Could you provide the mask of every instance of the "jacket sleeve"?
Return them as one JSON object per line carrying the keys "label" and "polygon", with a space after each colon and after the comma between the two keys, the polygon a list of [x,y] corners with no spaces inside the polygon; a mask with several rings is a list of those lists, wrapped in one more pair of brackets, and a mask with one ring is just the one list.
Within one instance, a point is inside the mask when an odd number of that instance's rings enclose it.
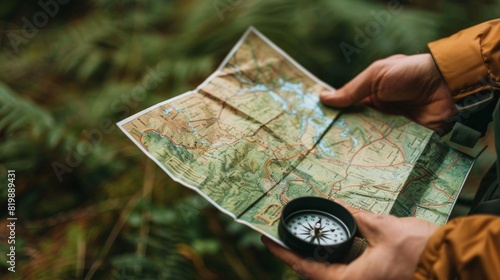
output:
{"label": "jacket sleeve", "polygon": [[496,19],[469,28],[461,31],[451,36],[428,44],[431,53],[454,99],[458,100],[477,92],[486,90],[491,91],[500,90],[500,19]]}
{"label": "jacket sleeve", "polygon": [[430,239],[419,261],[415,274],[415,279],[499,279],[500,275],[500,217],[491,215],[477,215],[454,219],[445,226],[439,229]]}
{"label": "jacket sleeve", "polygon": [[[500,216],[476,215],[453,220],[438,230],[429,240],[419,261],[415,274],[415,279],[499,279],[500,275]],[[461,31],[449,37],[428,44],[431,53],[455,101],[467,101],[467,96],[483,92],[495,92],[496,96],[500,88],[500,19],[483,23]]]}

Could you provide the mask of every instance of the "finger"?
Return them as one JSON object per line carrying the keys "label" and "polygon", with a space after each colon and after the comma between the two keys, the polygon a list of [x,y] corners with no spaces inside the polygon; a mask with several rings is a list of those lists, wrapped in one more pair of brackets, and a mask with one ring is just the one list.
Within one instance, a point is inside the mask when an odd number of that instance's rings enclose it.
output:
{"label": "finger", "polygon": [[300,256],[287,249],[268,238],[262,235],[261,240],[267,247],[268,247],[269,251],[291,267],[303,261],[305,259]]}
{"label": "finger", "polygon": [[384,233],[387,233],[388,229],[393,228],[395,222],[398,220],[389,215],[378,215],[367,212],[363,212],[365,213],[360,213],[355,216],[358,228],[361,235],[363,237],[368,241],[368,246],[371,247],[375,246],[384,239]]}
{"label": "finger", "polygon": [[404,115],[405,112],[400,110],[397,106],[397,104],[385,102],[380,100],[376,95],[373,94],[361,100],[359,103],[363,105],[369,106],[385,113],[388,114]]}
{"label": "finger", "polygon": [[337,264],[329,265],[325,263],[318,262],[311,259],[306,259],[296,254],[276,243],[264,236],[262,236],[261,239],[264,244],[268,247],[269,251],[290,267],[296,272],[304,277],[314,279],[321,279],[325,278],[325,276],[334,272],[340,272],[345,269],[346,265],[341,264]]}
{"label": "finger", "polygon": [[320,96],[321,101],[328,105],[335,107],[346,107],[357,103],[372,94],[373,83],[376,82],[375,79],[379,63],[374,63],[341,88],[335,91],[322,92]]}

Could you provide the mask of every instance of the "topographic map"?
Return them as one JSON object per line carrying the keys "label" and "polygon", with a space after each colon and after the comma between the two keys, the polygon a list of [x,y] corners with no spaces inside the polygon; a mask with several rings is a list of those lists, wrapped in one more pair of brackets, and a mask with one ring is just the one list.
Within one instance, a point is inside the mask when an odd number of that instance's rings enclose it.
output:
{"label": "topographic map", "polygon": [[430,130],[399,116],[387,115],[365,107],[354,107],[340,111],[323,105],[319,100],[319,92],[331,88],[304,69],[255,29],[250,28],[229,54],[216,72],[195,90],[153,106],[118,123],[125,134],[174,179],[193,189],[225,213],[278,242],[277,223],[284,205],[291,199],[303,196],[320,196],[334,200],[341,199],[355,207],[375,213],[418,217],[441,225],[446,222],[475,158],[454,150],[442,141]]}

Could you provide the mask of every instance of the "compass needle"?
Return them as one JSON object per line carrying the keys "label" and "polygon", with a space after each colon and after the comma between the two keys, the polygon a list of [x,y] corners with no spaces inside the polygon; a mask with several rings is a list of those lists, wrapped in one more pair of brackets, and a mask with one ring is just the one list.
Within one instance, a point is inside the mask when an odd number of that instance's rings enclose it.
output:
{"label": "compass needle", "polygon": [[311,229],[311,230],[315,228],[308,223],[310,222],[306,223],[309,225],[309,229]]}
{"label": "compass needle", "polygon": [[[325,237],[323,236],[322,236],[318,239],[322,240],[325,244],[326,242],[326,240],[322,239]],[[329,239],[329,238],[328,237],[328,239]]]}

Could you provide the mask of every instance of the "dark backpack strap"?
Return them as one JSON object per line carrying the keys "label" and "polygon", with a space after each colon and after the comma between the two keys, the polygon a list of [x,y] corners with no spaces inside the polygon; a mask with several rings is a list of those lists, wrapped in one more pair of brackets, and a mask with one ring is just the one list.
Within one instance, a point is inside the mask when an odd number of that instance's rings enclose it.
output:
{"label": "dark backpack strap", "polygon": [[470,148],[474,147],[479,138],[486,134],[488,123],[492,122],[492,112],[494,111],[499,95],[491,91],[483,91],[467,97],[455,103],[456,117],[452,119],[457,121],[454,126],[451,133],[450,141]]}
{"label": "dark backpack strap", "polygon": [[476,214],[489,214],[500,215],[500,189],[498,179],[496,175],[496,162],[488,171],[482,181],[476,194],[470,210],[469,215]]}
{"label": "dark backpack strap", "polygon": [[500,169],[500,163],[499,159],[500,151],[500,102],[498,100],[492,115],[495,138],[495,143],[497,158],[496,162],[489,170],[481,182],[469,214],[491,214],[500,215],[500,190],[498,176]]}

